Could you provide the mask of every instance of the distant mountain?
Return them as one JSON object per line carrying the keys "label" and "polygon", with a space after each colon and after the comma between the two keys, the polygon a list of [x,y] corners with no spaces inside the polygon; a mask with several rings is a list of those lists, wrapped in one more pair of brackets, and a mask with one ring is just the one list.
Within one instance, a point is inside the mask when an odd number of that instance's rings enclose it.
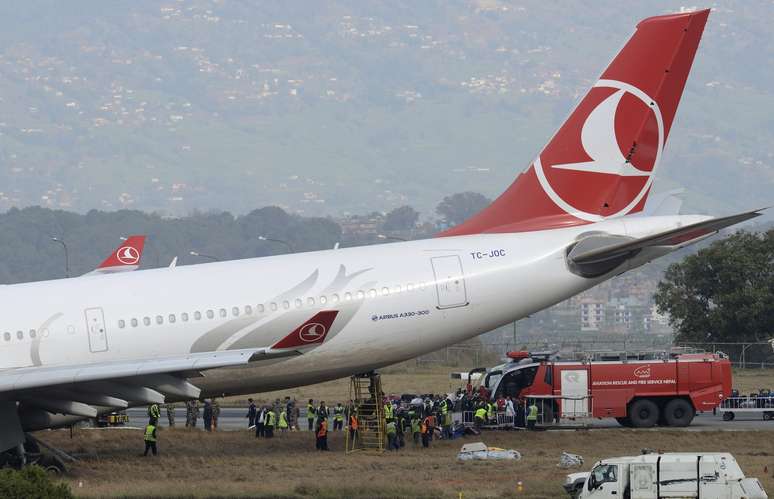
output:
{"label": "distant mountain", "polygon": [[[488,0],[416,1],[333,0],[324,2],[150,1],[56,1],[0,3],[0,209],[37,204],[71,210],[135,208],[174,215],[217,208],[242,213],[273,203],[302,214],[363,213],[411,204],[428,216],[444,195],[472,189],[493,198],[525,168],[641,18],[684,8],[678,1],[645,8],[640,2],[597,1],[592,9],[580,3]],[[774,49],[770,27],[774,4],[742,2],[715,3],[660,171],[659,189],[686,186],[686,209],[724,211],[771,204],[774,181],[774,90]]]}

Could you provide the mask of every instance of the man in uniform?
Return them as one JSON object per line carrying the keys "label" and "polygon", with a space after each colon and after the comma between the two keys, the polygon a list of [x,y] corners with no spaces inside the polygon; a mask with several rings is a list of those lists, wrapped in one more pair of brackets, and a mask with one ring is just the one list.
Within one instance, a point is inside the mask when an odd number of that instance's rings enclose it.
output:
{"label": "man in uniform", "polygon": [[281,412],[279,417],[278,428],[281,433],[284,433],[288,431],[289,424],[288,421],[287,411],[284,407]]}
{"label": "man in uniform", "polygon": [[487,410],[482,402],[476,410],[474,414],[474,419],[476,427],[480,428],[485,422],[487,417]]}
{"label": "man in uniform", "polygon": [[387,437],[387,450],[398,450],[397,435],[397,429],[396,424],[394,419],[391,418],[386,421],[385,430]]}
{"label": "man in uniform", "polygon": [[211,403],[212,407],[212,431],[217,431],[219,415],[220,413],[220,407],[217,399],[213,398]]}
{"label": "man in uniform", "polygon": [[334,421],[333,430],[338,431],[343,429],[344,411],[344,406],[339,401],[334,409]]}
{"label": "man in uniform", "polygon": [[248,418],[248,429],[249,429],[255,426],[255,422],[257,413],[257,408],[252,398],[248,399],[249,404],[248,411],[247,415],[244,417]]}
{"label": "man in uniform", "polygon": [[204,427],[207,432],[212,431],[212,406],[210,400],[206,399],[204,403],[203,415]]}
{"label": "man in uniform", "polygon": [[421,426],[421,438],[423,447],[429,447],[432,439],[433,425],[433,416],[429,415],[423,419]]}
{"label": "man in uniform", "polygon": [[152,450],[153,455],[155,456],[158,454],[157,449],[157,438],[156,425],[150,421],[146,426],[144,435],[145,449],[143,456],[147,456],[149,450]]}
{"label": "man in uniform", "polygon": [[186,427],[196,428],[199,415],[199,409],[198,400],[194,399],[186,402]]}
{"label": "man in uniform", "polygon": [[175,426],[175,405],[170,403],[166,403],[168,404],[165,404],[166,413],[168,420],[169,427],[172,428]]}
{"label": "man in uniform", "polygon": [[349,411],[349,419],[348,423],[349,427],[349,434],[351,445],[354,449],[358,436],[359,423],[356,409],[355,409],[354,405],[351,405]]}

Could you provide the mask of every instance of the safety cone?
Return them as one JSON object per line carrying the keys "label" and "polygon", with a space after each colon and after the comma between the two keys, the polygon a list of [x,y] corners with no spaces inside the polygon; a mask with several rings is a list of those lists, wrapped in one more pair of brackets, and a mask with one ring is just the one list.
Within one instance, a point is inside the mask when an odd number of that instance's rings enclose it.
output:
{"label": "safety cone", "polygon": [[517,492],[519,493],[523,492],[523,483],[520,479],[518,482],[517,480]]}

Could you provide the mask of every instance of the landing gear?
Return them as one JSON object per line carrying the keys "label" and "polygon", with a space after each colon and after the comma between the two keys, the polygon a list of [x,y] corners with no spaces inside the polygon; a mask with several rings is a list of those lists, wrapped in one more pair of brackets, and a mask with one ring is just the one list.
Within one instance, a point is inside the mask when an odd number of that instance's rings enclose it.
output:
{"label": "landing gear", "polygon": [[66,467],[63,458],[56,454],[60,453],[71,460],[74,460],[62,451],[49,447],[52,452],[42,452],[39,445],[39,441],[29,434],[25,434],[25,441],[16,447],[0,453],[0,468],[8,467],[18,469],[20,469],[28,465],[36,465],[41,467],[48,473],[54,475],[60,475],[66,472]]}

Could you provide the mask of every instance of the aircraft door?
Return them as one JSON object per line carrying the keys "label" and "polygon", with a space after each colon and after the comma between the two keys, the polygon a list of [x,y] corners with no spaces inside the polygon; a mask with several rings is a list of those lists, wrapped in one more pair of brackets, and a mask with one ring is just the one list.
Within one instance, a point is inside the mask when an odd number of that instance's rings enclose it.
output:
{"label": "aircraft door", "polygon": [[108,350],[107,336],[104,318],[104,314],[102,308],[90,308],[85,310],[85,316],[90,350],[92,353],[103,352]]}
{"label": "aircraft door", "polygon": [[467,306],[468,302],[463,270],[459,256],[455,255],[436,257],[431,258],[431,263],[433,268],[436,285],[438,300],[437,309],[444,309]]}

